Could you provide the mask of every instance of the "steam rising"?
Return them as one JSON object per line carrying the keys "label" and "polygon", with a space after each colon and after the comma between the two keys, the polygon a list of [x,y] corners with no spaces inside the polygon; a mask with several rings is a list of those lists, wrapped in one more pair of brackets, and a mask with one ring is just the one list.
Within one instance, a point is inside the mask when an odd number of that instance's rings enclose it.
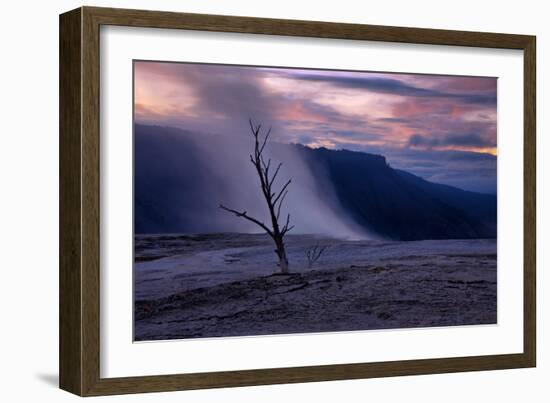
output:
{"label": "steam rising", "polygon": [[[203,183],[205,189],[209,189],[210,209],[203,210],[204,214],[193,218],[199,222],[218,222],[224,231],[239,232],[261,232],[260,228],[254,224],[244,221],[217,209],[220,203],[240,211],[244,211],[269,225],[269,217],[268,210],[259,185],[259,179],[250,160],[249,155],[253,148],[253,139],[244,129],[243,133],[227,136],[213,136],[209,135],[193,136],[198,158],[202,161],[201,169],[208,169],[208,174],[202,177],[211,183]],[[313,172],[294,147],[271,141],[266,146],[266,157],[272,159],[272,165],[283,163],[274,185],[275,190],[280,188],[286,180],[292,179],[288,195],[284,202],[280,217],[285,217],[288,212],[291,218],[291,222],[295,227],[290,234],[309,233],[349,239],[367,239],[372,237],[350,219],[340,205],[332,185],[324,172]]]}

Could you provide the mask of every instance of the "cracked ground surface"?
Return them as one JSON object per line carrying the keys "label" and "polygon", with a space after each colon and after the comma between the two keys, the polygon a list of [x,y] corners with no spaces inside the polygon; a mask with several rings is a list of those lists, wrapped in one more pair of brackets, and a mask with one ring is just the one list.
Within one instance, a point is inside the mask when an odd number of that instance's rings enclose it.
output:
{"label": "cracked ground surface", "polygon": [[[496,242],[492,240],[427,241],[412,242],[341,241],[303,236],[289,237],[289,258],[295,262],[292,275],[273,275],[276,270],[269,241],[261,235],[222,235],[217,236],[168,238],[168,245],[158,237],[141,237],[141,249],[136,248],[135,281],[135,341],[228,336],[279,334],[485,324],[495,324],[497,319],[496,268]],[[312,269],[301,256],[310,245],[317,242],[331,246]],[[159,258],[139,259],[145,255],[155,255]]]}

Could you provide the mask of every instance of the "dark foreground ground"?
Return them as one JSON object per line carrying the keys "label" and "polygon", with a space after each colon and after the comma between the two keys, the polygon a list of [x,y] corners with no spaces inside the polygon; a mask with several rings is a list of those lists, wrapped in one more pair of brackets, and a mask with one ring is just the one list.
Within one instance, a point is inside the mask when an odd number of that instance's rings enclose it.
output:
{"label": "dark foreground ground", "polygon": [[[302,235],[289,236],[289,256],[294,273],[288,276],[272,275],[276,270],[273,249],[264,235],[215,234],[201,235],[136,236],[135,289],[135,341],[209,337],[299,333],[482,324],[495,324],[497,317],[496,272],[496,240],[456,240],[411,242],[345,241]],[[304,252],[317,243],[330,246],[313,267],[308,267]]]}

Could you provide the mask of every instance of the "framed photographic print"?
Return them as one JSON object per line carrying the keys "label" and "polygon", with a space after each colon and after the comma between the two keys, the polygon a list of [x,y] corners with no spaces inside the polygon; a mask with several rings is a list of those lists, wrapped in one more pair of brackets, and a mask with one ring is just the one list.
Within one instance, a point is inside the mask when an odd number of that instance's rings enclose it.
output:
{"label": "framed photographic print", "polygon": [[83,7],[60,15],[60,387],[82,396],[532,367],[535,361],[535,36]]}

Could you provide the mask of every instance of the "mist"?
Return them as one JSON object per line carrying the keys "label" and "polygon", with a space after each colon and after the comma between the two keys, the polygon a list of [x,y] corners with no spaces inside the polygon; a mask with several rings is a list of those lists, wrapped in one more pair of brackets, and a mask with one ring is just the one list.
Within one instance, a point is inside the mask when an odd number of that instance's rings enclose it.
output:
{"label": "mist", "polygon": [[[250,160],[250,155],[253,150],[254,142],[250,129],[224,136],[210,135],[202,135],[192,136],[197,159],[201,160],[200,168],[208,171],[208,175],[203,175],[203,187],[208,190],[208,208],[193,217],[197,223],[209,223],[208,228],[215,227],[214,222],[218,223],[221,231],[255,233],[264,231],[256,225],[219,209],[219,204],[243,211],[269,225],[270,221],[268,209],[260,187],[259,178]],[[281,211],[281,221],[289,214],[291,223],[294,227],[290,234],[316,234],[345,239],[373,239],[372,235],[356,224],[347,215],[339,202],[327,173],[320,169],[313,173],[311,168],[303,159],[295,145],[283,144],[273,140],[268,142],[265,151],[266,161],[271,158],[273,169],[280,163],[283,163],[274,183],[274,188],[277,192],[288,179],[292,180]],[[276,139],[276,133],[271,135]]]}
{"label": "mist", "polygon": [[[280,161],[283,165],[272,188],[276,192],[288,179],[292,180],[280,216],[286,221],[286,213],[290,214],[291,225],[295,226],[289,234],[317,234],[345,239],[369,239],[380,238],[397,240],[491,238],[496,235],[496,196],[464,191],[459,189],[426,181],[410,173],[391,168],[384,156],[344,150],[330,150],[280,142],[275,131],[273,138],[264,151],[275,168]],[[185,233],[218,233],[223,232],[262,233],[261,227],[219,208],[220,204],[270,224],[267,205],[260,188],[259,179],[249,156],[254,147],[254,140],[248,127],[218,135],[165,127],[136,124],[134,136],[135,161],[134,186],[134,225],[136,234]]]}

